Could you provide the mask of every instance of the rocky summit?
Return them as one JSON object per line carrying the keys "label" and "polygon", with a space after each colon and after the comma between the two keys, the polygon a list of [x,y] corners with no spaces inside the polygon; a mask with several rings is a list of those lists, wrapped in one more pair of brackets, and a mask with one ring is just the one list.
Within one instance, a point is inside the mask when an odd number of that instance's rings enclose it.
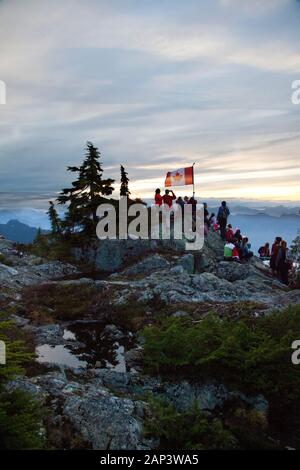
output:
{"label": "rocky summit", "polygon": [[[163,444],[163,437],[148,430],[153,418],[152,400],[164,400],[179,413],[184,413],[196,404],[207,420],[222,419],[226,426],[234,426],[242,420],[243,413],[249,413],[267,423],[272,404],[267,394],[254,387],[243,387],[231,381],[225,383],[223,376],[212,376],[211,369],[190,373],[186,365],[178,366],[177,373],[166,373],[163,364],[155,370],[145,367],[145,355],[150,353],[146,335],[140,333],[145,329],[173,321],[175,325],[193,325],[198,328],[212,311],[220,319],[237,319],[248,315],[251,319],[268,317],[274,310],[282,312],[290,305],[300,305],[300,290],[291,290],[273,277],[268,267],[255,257],[245,264],[223,261],[223,244],[217,234],[210,233],[202,250],[198,252],[184,252],[181,244],[135,241],[104,241],[86,249],[74,249],[75,259],[91,263],[93,276],[76,264],[41,258],[25,251],[19,258],[11,242],[0,240],[0,304],[17,326],[34,354],[24,373],[8,383],[7,390],[21,389],[35,397],[47,410],[43,426],[48,445],[53,448],[130,449],[159,449]],[[281,446],[290,444],[278,433],[269,431],[271,440]],[[233,403],[237,404],[237,411],[232,412]]]}

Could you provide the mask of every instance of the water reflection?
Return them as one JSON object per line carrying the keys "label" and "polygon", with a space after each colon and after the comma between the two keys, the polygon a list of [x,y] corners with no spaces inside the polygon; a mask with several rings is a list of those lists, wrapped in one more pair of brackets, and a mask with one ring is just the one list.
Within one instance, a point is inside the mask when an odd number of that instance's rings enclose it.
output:
{"label": "water reflection", "polygon": [[71,324],[65,329],[63,338],[69,342],[64,345],[52,346],[45,344],[36,348],[37,358],[37,362],[45,362],[65,365],[72,367],[86,367],[84,368],[95,367],[108,368],[120,372],[126,372],[127,368],[125,358],[125,352],[134,347],[134,343],[132,339],[125,336],[117,340],[109,333],[104,330],[105,325],[99,323],[92,322],[88,323],[75,323]]}
{"label": "water reflection", "polygon": [[37,361],[40,363],[51,363],[61,365],[66,365],[70,367],[86,367],[87,363],[85,361],[81,361],[78,357],[70,352],[66,346],[62,345],[58,345],[53,347],[47,344],[36,347]]}

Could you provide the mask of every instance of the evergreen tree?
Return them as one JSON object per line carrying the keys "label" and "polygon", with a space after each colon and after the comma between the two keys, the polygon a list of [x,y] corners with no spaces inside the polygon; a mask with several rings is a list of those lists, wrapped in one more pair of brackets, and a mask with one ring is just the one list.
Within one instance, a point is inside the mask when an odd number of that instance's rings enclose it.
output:
{"label": "evergreen tree", "polygon": [[82,226],[85,231],[91,233],[95,228],[97,222],[97,218],[96,214],[97,208],[102,201],[102,196],[106,196],[111,195],[114,189],[112,186],[114,180],[109,178],[104,180],[102,177],[103,170],[99,160],[101,155],[97,148],[91,142],[87,142],[86,153],[85,159],[80,167],[68,167],[67,170],[78,174],[77,179],[72,182],[72,188],[63,189],[57,200],[61,204],[69,204],[64,226],[69,230],[77,226]]}
{"label": "evergreen tree", "polygon": [[125,170],[124,166],[121,165],[120,167],[121,171],[121,181],[120,192],[120,196],[127,196],[127,197],[131,194],[129,190],[128,185],[129,181],[128,174]]}
{"label": "evergreen tree", "polygon": [[5,342],[6,348],[6,365],[0,365],[0,449],[25,449],[42,448],[44,439],[41,433],[42,410],[40,405],[29,392],[24,391],[20,389],[8,389],[6,385],[16,377],[24,373],[23,364],[33,359],[33,354],[29,353],[21,337],[19,331],[13,322],[8,319],[8,315],[0,311],[0,340]]}
{"label": "evergreen tree", "polygon": [[49,201],[50,206],[47,212],[51,224],[52,234],[60,234],[61,232],[61,222],[59,218],[58,214],[52,201]]}

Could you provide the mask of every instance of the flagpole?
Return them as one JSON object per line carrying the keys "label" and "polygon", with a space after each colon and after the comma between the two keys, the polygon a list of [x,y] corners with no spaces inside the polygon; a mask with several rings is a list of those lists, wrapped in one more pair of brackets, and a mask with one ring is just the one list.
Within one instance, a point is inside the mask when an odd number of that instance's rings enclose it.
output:
{"label": "flagpole", "polygon": [[195,196],[195,190],[194,175],[194,167],[196,162],[194,162],[192,166],[193,168],[193,199]]}

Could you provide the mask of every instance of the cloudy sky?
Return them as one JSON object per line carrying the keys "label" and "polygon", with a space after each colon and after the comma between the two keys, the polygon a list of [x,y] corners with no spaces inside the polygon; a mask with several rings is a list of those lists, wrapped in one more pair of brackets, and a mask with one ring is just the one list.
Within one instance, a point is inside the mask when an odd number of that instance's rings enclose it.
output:
{"label": "cloudy sky", "polygon": [[[49,195],[70,183],[70,177],[65,170],[66,165],[80,163],[86,141],[90,140],[101,150],[106,175],[119,179],[119,163],[125,164],[131,180],[131,189],[135,196],[150,197],[156,187],[163,187],[165,172],[196,162],[196,193],[204,197],[226,197],[300,200],[299,176],[300,105],[291,104],[292,82],[300,79],[300,2],[292,0],[100,0],[0,0],[0,79],[7,84],[7,105],[0,105],[0,191],[26,200],[26,192]],[[182,194],[191,190],[187,187]]]}

